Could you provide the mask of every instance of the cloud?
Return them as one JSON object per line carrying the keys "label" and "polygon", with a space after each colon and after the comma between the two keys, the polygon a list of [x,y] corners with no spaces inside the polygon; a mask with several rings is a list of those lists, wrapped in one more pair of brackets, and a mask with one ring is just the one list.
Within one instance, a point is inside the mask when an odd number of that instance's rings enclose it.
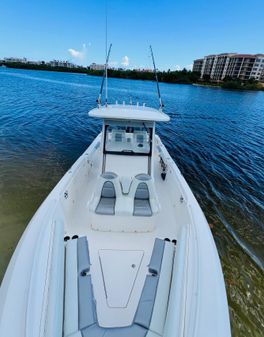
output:
{"label": "cloud", "polygon": [[190,65],[186,65],[185,68],[188,70],[192,70],[193,66],[193,64],[188,64]]}
{"label": "cloud", "polygon": [[109,67],[117,67],[118,66],[118,62],[116,61],[110,61],[108,64]]}
{"label": "cloud", "polygon": [[180,65],[176,65],[175,68],[176,71],[180,71],[181,70],[181,66]]}
{"label": "cloud", "polygon": [[[69,48],[68,51],[72,58],[74,58],[80,61],[84,60],[85,56],[86,58],[87,47],[86,49],[86,45],[87,44],[83,43],[82,48],[83,49],[79,51],[73,48]],[[89,43],[88,45],[90,46],[91,44]]]}
{"label": "cloud", "polygon": [[128,56],[124,56],[122,59],[122,60],[121,64],[126,67],[129,65],[129,60]]}

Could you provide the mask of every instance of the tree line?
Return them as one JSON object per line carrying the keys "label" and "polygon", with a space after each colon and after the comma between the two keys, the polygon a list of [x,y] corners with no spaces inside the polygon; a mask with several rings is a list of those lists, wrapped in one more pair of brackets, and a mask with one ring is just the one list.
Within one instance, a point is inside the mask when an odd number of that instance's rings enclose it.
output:
{"label": "tree line", "polygon": [[[191,71],[186,69],[173,71],[170,70],[166,71],[158,71],[158,78],[160,82],[184,84],[197,84],[215,86],[221,87],[225,89],[254,90],[264,90],[264,86],[256,81],[252,79],[245,81],[228,77],[221,82],[220,83],[212,82],[209,77],[202,80],[200,78],[200,73]],[[46,64],[34,64],[18,62],[0,62],[0,67],[2,64],[8,67],[13,68],[40,70],[64,72],[81,73],[93,76],[102,76],[104,72],[103,70],[95,70],[83,67],[74,68],[60,67],[56,67]],[[108,71],[108,77],[118,78],[140,80],[155,81],[154,73],[150,71],[117,69],[110,68]]]}

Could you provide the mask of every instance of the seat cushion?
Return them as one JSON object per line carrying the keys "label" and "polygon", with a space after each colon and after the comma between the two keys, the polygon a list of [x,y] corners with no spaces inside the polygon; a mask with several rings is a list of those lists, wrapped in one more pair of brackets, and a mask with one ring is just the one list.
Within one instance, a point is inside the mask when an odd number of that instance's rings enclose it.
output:
{"label": "seat cushion", "polygon": [[149,198],[149,192],[147,184],[142,182],[143,183],[139,183],[137,189],[136,188],[135,199],[137,199],[148,200]]}
{"label": "seat cushion", "polygon": [[157,287],[159,279],[157,275],[147,275],[144,285],[139,304],[136,313],[134,321],[137,324],[147,329],[149,328],[151,320],[156,294]]}
{"label": "seat cushion", "polygon": [[91,275],[79,275],[78,280],[78,285],[79,301],[78,305],[79,311],[79,329],[81,330],[94,324],[97,322],[97,319],[95,301],[93,295],[93,289],[91,279]]}
{"label": "seat cushion", "polygon": [[165,241],[160,239],[156,239],[154,243],[153,251],[149,265],[149,272],[153,274],[160,274],[161,267],[162,263],[163,256],[165,245]]}
{"label": "seat cushion", "polygon": [[116,194],[115,193],[115,189],[113,183],[110,181],[106,181],[103,186],[101,194],[101,197],[106,198],[115,198]]}
{"label": "seat cushion", "polygon": [[90,260],[88,242],[86,238],[87,237],[82,237],[77,240],[77,248],[78,266],[78,274],[80,275],[89,271],[90,269]]}
{"label": "seat cushion", "polygon": [[146,336],[148,331],[145,328],[135,324],[125,327],[105,328],[98,326],[98,324],[94,324],[96,325],[91,326],[86,329],[82,330],[82,333],[83,337],[144,337]]}
{"label": "seat cushion", "polygon": [[116,199],[114,198],[107,198],[101,197],[101,198],[95,211],[97,214],[114,215],[115,213],[115,203]]}
{"label": "seat cushion", "polygon": [[149,200],[135,199],[134,202],[134,213],[132,213],[136,216],[151,216],[152,214],[152,212]]}
{"label": "seat cushion", "polygon": [[155,302],[157,289],[159,280],[159,276],[164,252],[165,242],[160,239],[155,239],[152,254],[149,265],[149,271],[152,275],[147,275],[146,278],[138,306],[134,320],[135,323],[147,329],[149,329],[151,322],[154,304]]}

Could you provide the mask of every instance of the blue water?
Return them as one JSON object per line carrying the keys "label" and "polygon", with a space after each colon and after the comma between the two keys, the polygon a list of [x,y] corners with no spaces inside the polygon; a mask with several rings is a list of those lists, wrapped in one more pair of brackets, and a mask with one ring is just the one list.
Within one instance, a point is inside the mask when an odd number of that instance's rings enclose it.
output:
{"label": "blue water", "polygon": [[[204,211],[211,225],[220,256],[225,276],[234,336],[262,336],[264,324],[263,310],[264,302],[264,287],[263,283],[264,257],[263,241],[264,237],[264,92],[232,91],[188,85],[162,84],[160,84],[166,112],[171,116],[171,123],[158,124],[157,131],[188,182]],[[100,88],[101,78],[77,74],[7,69],[0,68],[0,279],[3,274],[15,246],[28,221],[36,209],[63,174],[88,146],[100,130],[101,122],[88,117],[88,111],[93,108]],[[155,83],[151,82],[116,79],[109,79],[109,94],[110,102],[123,101],[143,102],[150,106],[158,107]]]}

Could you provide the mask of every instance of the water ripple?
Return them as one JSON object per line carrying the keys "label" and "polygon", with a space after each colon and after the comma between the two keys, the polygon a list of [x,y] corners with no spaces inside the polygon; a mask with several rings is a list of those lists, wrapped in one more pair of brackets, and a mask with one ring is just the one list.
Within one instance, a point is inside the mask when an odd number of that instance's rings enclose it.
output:
{"label": "water ripple", "polygon": [[[188,85],[174,85],[161,83],[161,91],[171,122],[157,125],[157,131],[193,190],[209,221],[213,226],[213,233],[221,258],[225,277],[232,320],[233,336],[262,336],[264,325],[263,311],[264,301],[263,269],[264,265],[264,173],[264,92],[240,92],[197,87]],[[4,271],[14,248],[26,224],[41,202],[60,178],[97,135],[101,127],[101,122],[88,117],[87,112],[94,107],[100,86],[101,78],[83,75],[51,72],[4,69],[0,71],[0,231],[0,278]],[[109,79],[109,95],[114,103],[116,99],[144,103],[150,106],[158,106],[154,82]]]}

